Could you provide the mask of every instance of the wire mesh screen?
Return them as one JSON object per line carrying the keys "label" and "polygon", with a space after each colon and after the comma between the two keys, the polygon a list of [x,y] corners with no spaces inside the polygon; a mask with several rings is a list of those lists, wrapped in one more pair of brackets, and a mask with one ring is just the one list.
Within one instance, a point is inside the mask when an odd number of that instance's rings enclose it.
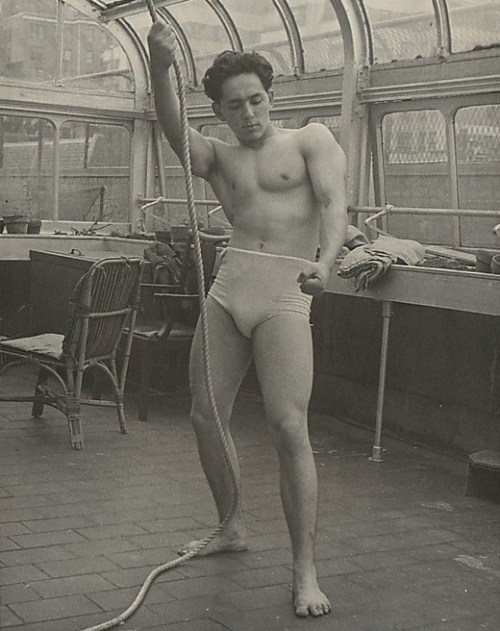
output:
{"label": "wire mesh screen", "polygon": [[421,111],[399,112],[386,115],[383,120],[383,133],[384,161],[389,164],[411,164],[448,162],[445,123],[443,115],[435,110],[423,110]]}
{"label": "wire mesh screen", "polygon": [[303,40],[305,52],[305,60],[306,70],[310,72],[321,71],[321,70],[342,68],[344,64],[344,46],[341,33],[338,31],[324,34],[320,36],[310,37]]}
{"label": "wire mesh screen", "polygon": [[[457,170],[459,207],[469,209],[497,210],[499,206],[500,192],[500,105],[491,104],[458,109],[455,118],[455,132],[457,152]],[[493,235],[492,228],[495,223],[493,219],[479,218],[462,218],[460,223],[462,245],[478,245],[498,247],[498,238]]]}
{"label": "wire mesh screen", "polygon": [[287,0],[300,33],[303,47],[306,71],[315,72],[327,69],[334,69],[344,67],[344,54],[342,36],[336,14],[330,0]]}
{"label": "wire mesh screen", "polygon": [[496,0],[447,0],[449,5],[452,41],[452,50],[455,52],[473,50],[500,44],[500,2]]}
{"label": "wire mesh screen", "polygon": [[[434,110],[393,112],[385,116],[382,123],[382,139],[384,174],[385,201],[395,206],[407,207],[446,208],[451,207],[451,189],[449,171],[445,120],[441,112]],[[453,226],[451,221],[446,222],[439,218],[407,217],[395,216],[390,218],[389,231],[397,236],[416,239],[428,243],[451,243],[453,238]]]}
{"label": "wire mesh screen", "polygon": [[500,162],[500,105],[484,105],[459,109],[455,118],[455,130],[457,146],[457,157],[459,162],[472,162],[477,163]]}
{"label": "wire mesh screen", "polygon": [[365,7],[368,14],[372,31],[375,63],[385,63],[397,60],[403,60],[434,55],[437,45],[437,35],[434,12],[431,0],[421,0],[417,2],[410,0],[401,0],[391,3],[378,0],[365,0]]}

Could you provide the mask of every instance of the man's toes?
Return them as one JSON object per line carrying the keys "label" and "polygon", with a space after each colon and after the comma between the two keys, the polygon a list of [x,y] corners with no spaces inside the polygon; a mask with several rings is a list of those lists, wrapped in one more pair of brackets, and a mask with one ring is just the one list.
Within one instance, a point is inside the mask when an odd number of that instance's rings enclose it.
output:
{"label": "man's toes", "polygon": [[315,617],[321,616],[325,613],[324,609],[323,604],[318,604],[313,605],[309,606],[310,614]]}
{"label": "man's toes", "polygon": [[295,612],[298,617],[307,617],[309,614],[309,610],[308,606],[304,605],[297,605],[296,608]]}
{"label": "man's toes", "polygon": [[312,615],[319,616],[325,615],[330,613],[331,609],[329,603],[323,603],[316,607],[316,613],[312,613]]}

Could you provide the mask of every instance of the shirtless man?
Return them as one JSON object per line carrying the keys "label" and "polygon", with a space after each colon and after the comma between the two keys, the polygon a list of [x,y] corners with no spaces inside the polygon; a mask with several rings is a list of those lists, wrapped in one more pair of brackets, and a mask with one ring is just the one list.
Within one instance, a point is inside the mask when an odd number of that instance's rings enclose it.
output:
{"label": "shirtless man", "polygon": [[[311,298],[324,290],[333,264],[344,241],[347,225],[345,190],[345,155],[325,125],[312,123],[298,130],[279,129],[271,125],[272,89],[272,67],[261,55],[226,52],[218,56],[204,78],[205,93],[212,99],[214,114],[228,125],[238,142],[232,146],[189,129],[193,173],[210,183],[234,230],[207,302],[213,386],[221,421],[224,427],[237,477],[239,473],[235,448],[228,429],[235,397],[253,356],[261,388],[269,431],[278,454],[280,473],[280,491],[291,540],[293,559],[293,586],[295,613],[301,617],[329,614],[331,605],[317,583],[314,552],[317,511],[317,475],[308,433],[307,416],[313,376],[312,340],[309,319]],[[213,494],[221,521],[229,511],[232,503],[232,485],[226,467],[204,384],[201,337],[198,330],[191,351],[190,380],[193,400],[191,416],[203,468]],[[179,103],[170,76],[176,43],[172,28],[158,21],[152,26],[148,39],[157,116],[169,143],[178,156],[182,155]],[[240,504],[226,529],[200,553],[246,550],[247,536]],[[316,261],[318,244],[321,256]]]}

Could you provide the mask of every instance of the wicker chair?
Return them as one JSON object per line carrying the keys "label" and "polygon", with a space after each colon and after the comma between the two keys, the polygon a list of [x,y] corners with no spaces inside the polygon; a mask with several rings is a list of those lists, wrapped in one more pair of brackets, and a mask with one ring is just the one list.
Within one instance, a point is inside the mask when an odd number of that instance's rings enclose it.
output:
{"label": "wicker chair", "polygon": [[[80,449],[84,446],[81,418],[81,405],[112,406],[116,408],[121,433],[126,433],[124,409],[124,388],[132,341],[132,333],[138,308],[143,262],[140,258],[112,258],[96,261],[75,287],[71,300],[72,310],[65,335],[50,333],[0,341],[0,356],[3,361],[0,376],[9,368],[28,364],[39,368],[34,395],[0,394],[0,401],[33,402],[32,413],[34,417],[42,416],[44,406],[48,405],[61,411],[67,417],[72,448]],[[112,383],[114,400],[100,400],[93,398],[82,398],[83,373],[90,367],[97,367],[106,373]],[[54,378],[60,387],[56,393],[47,386],[49,376]],[[130,332],[120,353],[118,349],[126,325]]]}

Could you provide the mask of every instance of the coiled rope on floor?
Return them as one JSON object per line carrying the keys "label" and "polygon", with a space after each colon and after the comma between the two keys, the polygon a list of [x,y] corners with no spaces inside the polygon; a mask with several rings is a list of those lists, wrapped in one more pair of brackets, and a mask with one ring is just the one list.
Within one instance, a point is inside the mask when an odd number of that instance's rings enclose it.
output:
{"label": "coiled rope on floor", "polygon": [[[190,550],[177,558],[158,566],[152,570],[145,580],[137,595],[129,607],[116,617],[100,624],[81,630],[83,631],[105,631],[121,624],[135,613],[142,603],[149,589],[157,577],[163,573],[174,568],[195,556],[219,534],[223,531],[235,513],[239,497],[239,491],[236,473],[230,456],[230,452],[225,433],[218,411],[212,382],[210,366],[208,320],[205,302],[205,286],[202,254],[195,205],[195,199],[193,187],[189,142],[189,128],[186,103],[184,82],[180,65],[175,57],[173,63],[177,83],[180,109],[182,139],[182,155],[190,225],[193,237],[194,257],[200,307],[200,315],[199,320],[202,336],[202,346],[205,380],[210,407],[220,438],[225,461],[230,475],[233,489],[233,495],[231,507],[227,514],[217,527],[194,547]],[[158,20],[156,9],[152,0],[145,0],[153,22]]]}

